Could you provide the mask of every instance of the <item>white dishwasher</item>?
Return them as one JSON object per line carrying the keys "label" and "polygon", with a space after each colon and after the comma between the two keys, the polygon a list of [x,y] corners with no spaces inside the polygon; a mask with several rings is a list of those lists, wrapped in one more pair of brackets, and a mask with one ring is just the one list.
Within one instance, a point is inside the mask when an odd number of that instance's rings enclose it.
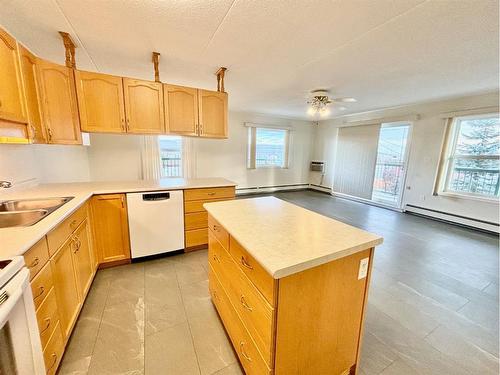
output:
{"label": "white dishwasher", "polygon": [[136,258],[154,255],[179,250],[184,249],[184,224],[183,191],[179,190],[176,191],[163,191],[153,192],[131,193],[127,194],[127,203],[131,251],[132,258]]}

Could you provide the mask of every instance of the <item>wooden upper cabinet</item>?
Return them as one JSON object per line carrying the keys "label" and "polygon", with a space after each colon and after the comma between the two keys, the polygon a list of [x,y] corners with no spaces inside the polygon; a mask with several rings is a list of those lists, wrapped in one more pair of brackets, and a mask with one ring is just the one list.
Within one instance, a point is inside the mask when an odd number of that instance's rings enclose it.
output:
{"label": "wooden upper cabinet", "polygon": [[199,136],[213,138],[227,138],[227,114],[228,98],[227,93],[200,89],[198,98],[199,120]]}
{"label": "wooden upper cabinet", "polygon": [[16,40],[0,28],[0,119],[16,122],[27,123],[27,116],[25,106],[23,88],[18,56],[18,46]]}
{"label": "wooden upper cabinet", "polygon": [[92,132],[115,133],[120,133],[125,132],[125,113],[122,78],[120,77],[84,71],[76,71],[75,76],[81,126],[82,131]]}
{"label": "wooden upper cabinet", "polygon": [[49,143],[66,144],[82,144],[78,110],[73,70],[64,66],[37,59],[37,66],[44,124],[47,131],[47,139]]}
{"label": "wooden upper cabinet", "polygon": [[92,197],[92,222],[94,229],[94,238],[100,263],[119,261],[130,259],[130,246],[128,228],[128,221],[125,196],[124,194],[108,194],[104,195],[96,195]]}
{"label": "wooden upper cabinet", "polygon": [[43,126],[39,97],[39,92],[37,80],[37,76],[36,57],[31,52],[21,45],[18,45],[19,51],[19,57],[22,74],[27,111],[29,127],[28,132],[33,143],[46,143],[46,135]]}
{"label": "wooden upper cabinet", "polygon": [[163,91],[161,83],[133,79],[127,78],[123,78],[124,93],[126,120],[127,133],[146,134],[159,134],[164,133]]}
{"label": "wooden upper cabinet", "polygon": [[167,133],[171,133],[183,135],[194,136],[198,135],[198,90],[194,88],[173,85],[163,84],[164,96],[165,126]]}

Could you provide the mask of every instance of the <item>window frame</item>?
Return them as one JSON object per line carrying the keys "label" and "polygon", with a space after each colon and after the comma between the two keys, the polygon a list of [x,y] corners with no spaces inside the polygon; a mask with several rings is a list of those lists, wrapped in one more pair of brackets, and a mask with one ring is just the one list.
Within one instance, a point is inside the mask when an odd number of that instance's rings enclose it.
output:
{"label": "window frame", "polygon": [[[184,157],[184,137],[183,137],[179,135],[173,135],[165,134],[163,135],[159,135],[158,138],[158,149],[160,160],[160,166],[161,174],[162,178],[184,178],[184,173],[185,175],[184,168],[184,162],[185,164]],[[180,147],[179,152],[180,156],[179,161],[180,159],[180,166],[178,167],[180,172],[180,175],[176,176],[170,176],[166,175],[164,166],[163,165],[162,153],[161,140],[162,137],[172,137],[179,138],[180,140]]]}
{"label": "window frame", "polygon": [[490,113],[456,116],[450,119],[450,129],[445,151],[444,170],[441,180],[439,195],[473,200],[499,203],[499,197],[495,195],[493,196],[489,196],[481,194],[466,192],[460,192],[448,189],[453,171],[456,159],[469,159],[492,160],[500,160],[500,155],[468,155],[456,154],[457,145],[460,134],[460,125],[461,121],[469,119],[478,119],[495,117],[499,117],[500,114],[496,112],[490,112]]}
{"label": "window frame", "polygon": [[[287,127],[272,126],[255,124],[244,124],[248,127],[247,140],[247,169],[289,169],[290,165],[290,156],[291,139],[290,135],[291,129]],[[284,146],[284,161],[282,166],[270,165],[258,166],[256,165],[257,143],[257,129],[272,130],[277,130],[285,132]]]}

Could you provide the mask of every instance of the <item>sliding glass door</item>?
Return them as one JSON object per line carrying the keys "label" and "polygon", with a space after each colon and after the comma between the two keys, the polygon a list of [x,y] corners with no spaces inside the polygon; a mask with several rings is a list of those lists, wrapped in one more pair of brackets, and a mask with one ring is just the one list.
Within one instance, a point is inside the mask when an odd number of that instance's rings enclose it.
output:
{"label": "sliding glass door", "polygon": [[390,123],[381,125],[379,134],[376,163],[374,175],[372,194],[371,199],[376,202],[391,206],[397,208],[401,207],[402,198],[404,187],[407,167],[409,135],[410,135],[410,124],[406,123]]}

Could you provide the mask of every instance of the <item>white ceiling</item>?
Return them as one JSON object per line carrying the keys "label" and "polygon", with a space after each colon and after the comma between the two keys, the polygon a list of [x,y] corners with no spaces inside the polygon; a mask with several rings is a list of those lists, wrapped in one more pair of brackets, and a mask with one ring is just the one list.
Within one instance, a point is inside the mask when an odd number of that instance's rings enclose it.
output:
{"label": "white ceiling", "polygon": [[68,31],[78,44],[77,65],[82,69],[148,79],[153,79],[151,51],[161,52],[160,70],[162,81],[214,89],[216,84],[213,74],[219,66],[227,66],[226,89],[230,94],[231,110],[250,111],[306,119],[307,94],[312,89],[329,88],[335,96],[351,96],[358,99],[358,103],[347,103],[345,112],[333,111],[332,116],[435,99],[495,90],[499,87],[498,59],[499,53],[499,35],[498,0],[179,0],[0,0],[0,24],[38,55],[55,61],[64,62],[64,50],[57,30]]}

